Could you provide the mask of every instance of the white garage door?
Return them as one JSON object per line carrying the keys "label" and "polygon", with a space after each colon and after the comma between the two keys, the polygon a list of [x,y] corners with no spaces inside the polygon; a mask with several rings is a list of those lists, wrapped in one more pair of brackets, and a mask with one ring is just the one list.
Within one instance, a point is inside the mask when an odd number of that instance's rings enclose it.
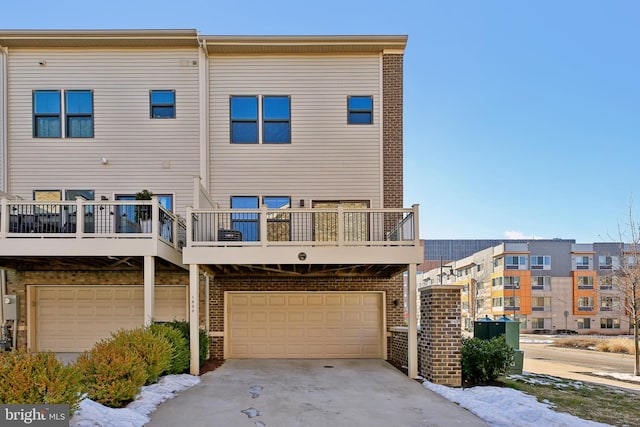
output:
{"label": "white garage door", "polygon": [[[109,337],[113,331],[124,328],[134,328],[143,325],[143,286],[80,286],[72,287],[52,286],[50,287],[35,287],[35,339],[37,350],[48,350],[60,352],[79,352],[89,349],[98,340]],[[186,304],[187,286],[156,286],[155,291],[155,320],[186,319]]]}
{"label": "white garage door", "polygon": [[280,293],[276,292],[254,293],[226,292],[225,296],[226,306],[226,328],[225,357],[231,358],[384,358],[384,348],[382,293]]}

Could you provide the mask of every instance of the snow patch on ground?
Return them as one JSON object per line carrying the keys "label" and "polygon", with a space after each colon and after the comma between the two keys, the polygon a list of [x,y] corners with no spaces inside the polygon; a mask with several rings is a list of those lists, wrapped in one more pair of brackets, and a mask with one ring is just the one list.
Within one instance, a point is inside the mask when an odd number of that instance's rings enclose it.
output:
{"label": "snow patch on ground", "polygon": [[593,372],[593,375],[596,375],[606,377],[610,377],[615,378],[620,380],[629,381],[640,383],[640,376],[636,376],[631,374],[625,373],[603,372]]}
{"label": "snow patch on ground", "polygon": [[553,404],[538,402],[534,397],[511,388],[493,387],[452,388],[424,381],[423,386],[431,390],[469,410],[494,427],[511,427],[515,425],[521,427],[560,426],[573,427],[603,427],[609,425],[581,419],[570,414],[554,412],[551,408]]}
{"label": "snow patch on ground", "polygon": [[157,383],[147,386],[143,386],[136,399],[124,408],[110,408],[89,399],[84,399],[80,404],[80,410],[70,419],[70,427],[141,427],[150,421],[148,415],[154,411],[159,404],[174,397],[180,392],[192,387],[200,382],[200,377],[183,374],[181,375],[170,375],[162,377]]}

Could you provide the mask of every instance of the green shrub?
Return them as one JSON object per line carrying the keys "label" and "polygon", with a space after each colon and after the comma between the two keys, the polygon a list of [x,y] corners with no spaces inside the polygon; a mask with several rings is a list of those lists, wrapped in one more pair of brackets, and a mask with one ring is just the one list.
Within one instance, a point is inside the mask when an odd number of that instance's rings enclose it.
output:
{"label": "green shrub", "polygon": [[[199,359],[201,366],[208,358],[209,349],[211,341],[209,337],[204,329],[199,329]],[[179,330],[186,339],[189,344],[190,340],[190,326],[189,322],[183,321],[176,320],[166,323]]]}
{"label": "green shrub", "polygon": [[66,365],[56,359],[55,355],[49,352],[35,353],[30,353],[24,350],[17,350],[10,352],[0,352],[0,402],[4,404],[68,404],[72,415],[79,407],[79,403],[82,399],[83,392],[80,372],[75,365]]}
{"label": "green shrub", "polygon": [[81,354],[78,358],[76,364],[82,373],[86,391],[90,399],[110,407],[121,407],[133,400],[145,382],[146,376],[144,362],[137,352],[127,344],[113,340],[104,340],[97,343],[92,349]]}
{"label": "green shrub", "polygon": [[130,348],[137,353],[142,361],[146,377],[144,383],[147,385],[156,382],[159,376],[171,366],[172,348],[170,342],[162,336],[153,333],[150,329],[143,327],[129,330],[121,330],[112,334],[113,341],[118,345]]}
{"label": "green shrub", "polygon": [[488,340],[484,340],[477,338],[463,338],[462,353],[462,372],[463,380],[473,384],[486,384],[487,382],[496,380],[498,377],[507,373],[509,367],[513,360],[514,351],[506,342],[504,336],[499,336]]}
{"label": "green shrub", "polygon": [[181,332],[177,329],[168,324],[154,324],[149,327],[152,332],[165,338],[172,345],[172,354],[170,366],[162,374],[180,374],[185,372],[188,370],[190,362],[190,353],[188,341],[183,336]]}

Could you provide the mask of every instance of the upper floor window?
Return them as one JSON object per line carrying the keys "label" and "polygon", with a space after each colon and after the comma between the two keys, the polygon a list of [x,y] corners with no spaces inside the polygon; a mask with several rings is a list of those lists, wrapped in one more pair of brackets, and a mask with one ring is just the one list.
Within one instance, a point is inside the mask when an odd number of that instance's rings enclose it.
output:
{"label": "upper floor window", "polygon": [[33,136],[39,138],[61,138],[61,102],[60,91],[56,90],[41,90],[33,92]]}
{"label": "upper floor window", "polygon": [[578,307],[578,311],[593,311],[594,309],[594,302],[593,297],[578,297],[577,302]]}
{"label": "upper floor window", "polygon": [[73,90],[65,92],[66,118],[66,136],[72,138],[92,138],[94,132],[93,109],[93,92],[89,90]]}
{"label": "upper floor window", "polygon": [[532,311],[550,311],[551,309],[551,297],[532,297],[531,303],[532,307]]}
{"label": "upper floor window", "polygon": [[576,269],[580,270],[581,269],[590,269],[590,257],[588,256],[576,256],[575,261],[576,259]]}
{"label": "upper floor window", "polygon": [[578,276],[577,279],[578,289],[593,289],[594,287],[594,278],[591,276]]}
{"label": "upper floor window", "polygon": [[350,96],[348,99],[348,124],[373,124],[373,98],[370,96]]}
{"label": "upper floor window", "polygon": [[599,276],[598,278],[599,288],[602,290],[609,290],[613,289],[616,285],[616,281],[614,276],[608,275],[604,275],[606,276]]}
{"label": "upper floor window", "polygon": [[[232,96],[230,99],[231,143],[247,144],[256,144],[261,142],[266,144],[275,143],[291,143],[290,122],[291,118],[290,103],[290,96],[262,96],[262,103],[258,103],[260,96]],[[262,127],[259,126],[259,117],[262,117]]]}
{"label": "upper floor window", "polygon": [[550,290],[551,277],[549,276],[534,276],[532,277],[531,278],[531,286],[532,290]]}
{"label": "upper floor window", "polygon": [[599,269],[609,269],[607,270],[613,269],[616,264],[617,266],[617,257],[613,256],[600,256],[598,257],[599,261]]}
{"label": "upper floor window", "polygon": [[506,269],[519,269],[526,268],[526,256],[518,256],[508,255],[507,257],[506,255],[505,265]]}
{"label": "upper floor window", "polygon": [[[38,138],[60,138],[63,134],[69,138],[93,138],[94,134],[93,103],[93,92],[89,90],[70,90],[66,91],[54,90],[38,90],[33,92],[33,137]],[[64,112],[65,120],[62,119],[62,99],[64,99]]]}
{"label": "upper floor window", "polygon": [[175,98],[175,90],[150,90],[150,117],[153,119],[171,119],[176,117]]}
{"label": "upper floor window", "polygon": [[263,122],[263,143],[290,143],[290,98],[287,96],[263,96],[263,108],[262,112]]}
{"label": "upper floor window", "polygon": [[520,277],[516,276],[508,276],[504,277],[504,289],[520,289]]}
{"label": "upper floor window", "polygon": [[619,298],[614,296],[601,296],[600,301],[600,310],[603,311],[611,311],[619,308]]}
{"label": "upper floor window", "polygon": [[538,269],[549,270],[551,267],[551,263],[550,256],[531,256],[530,259],[531,265],[531,269]]}

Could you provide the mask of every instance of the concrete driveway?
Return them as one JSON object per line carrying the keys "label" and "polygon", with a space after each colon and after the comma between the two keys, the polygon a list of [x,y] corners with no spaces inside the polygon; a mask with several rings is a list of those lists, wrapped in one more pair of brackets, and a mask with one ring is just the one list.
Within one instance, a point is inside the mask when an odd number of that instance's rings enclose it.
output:
{"label": "concrete driveway", "polygon": [[334,359],[330,360],[254,359],[227,360],[223,366],[202,376],[202,382],[159,406],[148,426],[267,427],[347,427],[462,426],[487,426],[484,422],[470,412],[424,388],[417,382],[407,377],[383,360]]}

